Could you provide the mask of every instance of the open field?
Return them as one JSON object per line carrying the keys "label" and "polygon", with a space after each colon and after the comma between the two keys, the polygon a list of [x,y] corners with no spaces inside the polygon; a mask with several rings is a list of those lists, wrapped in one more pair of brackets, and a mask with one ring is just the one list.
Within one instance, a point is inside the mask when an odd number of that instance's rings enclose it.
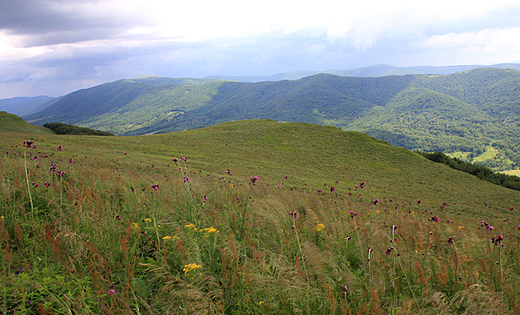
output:
{"label": "open field", "polygon": [[131,137],[66,136],[0,132],[0,232],[1,266],[0,311],[9,314],[378,314],[478,314],[484,310],[489,314],[512,314],[520,312],[520,244],[518,236],[520,193],[492,184],[425,159],[421,155],[392,146],[359,133],[315,125],[254,120],[223,124],[203,129],[159,135]]}

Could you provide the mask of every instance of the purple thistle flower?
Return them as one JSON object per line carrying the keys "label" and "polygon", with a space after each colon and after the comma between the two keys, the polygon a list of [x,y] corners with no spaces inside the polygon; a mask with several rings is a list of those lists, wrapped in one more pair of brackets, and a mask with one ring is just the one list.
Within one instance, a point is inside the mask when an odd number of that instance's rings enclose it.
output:
{"label": "purple thistle flower", "polygon": [[388,247],[386,251],[385,252],[386,255],[390,255],[392,250],[395,248],[391,247]]}
{"label": "purple thistle flower", "polygon": [[300,217],[299,216],[299,214],[295,212],[289,212],[288,214],[293,217],[296,218]]}
{"label": "purple thistle flower", "polygon": [[486,229],[490,231],[494,229],[495,228],[491,225],[486,225]]}
{"label": "purple thistle flower", "polygon": [[500,234],[496,236],[497,237],[492,238],[491,242],[495,244],[495,245],[499,245],[503,239],[503,236]]}

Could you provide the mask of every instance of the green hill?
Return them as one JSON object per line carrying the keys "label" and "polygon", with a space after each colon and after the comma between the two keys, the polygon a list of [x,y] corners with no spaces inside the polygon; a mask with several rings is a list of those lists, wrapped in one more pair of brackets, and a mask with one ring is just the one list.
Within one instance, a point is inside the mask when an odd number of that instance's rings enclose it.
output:
{"label": "green hill", "polygon": [[8,132],[28,134],[53,134],[54,132],[46,128],[41,127],[30,124],[25,121],[21,118],[13,114],[5,113],[7,112],[0,111],[0,132]]}
{"label": "green hill", "polygon": [[400,314],[478,313],[485,309],[501,315],[520,312],[520,288],[518,223],[519,193],[424,158],[421,154],[393,146],[358,132],[347,132],[335,127],[296,123],[281,123],[270,120],[249,120],[222,124],[194,130],[145,136],[108,137],[37,134],[27,149],[27,134],[0,131],[0,267],[0,308],[3,312],[21,314],[174,314],[220,313],[225,314]]}
{"label": "green hill", "polygon": [[136,135],[160,133],[199,128],[230,121],[249,119],[266,119],[327,125],[363,132],[395,145],[425,151],[438,151],[499,170],[516,169],[520,167],[520,151],[516,141],[520,136],[520,89],[520,71],[494,68],[479,68],[464,72],[446,75],[417,75],[370,77],[345,77],[326,74],[321,74],[296,80],[252,83],[147,77],[131,80],[123,80],[72,93],[64,97],[42,112],[24,117],[31,123],[38,124],[55,121],[106,131],[119,135]]}

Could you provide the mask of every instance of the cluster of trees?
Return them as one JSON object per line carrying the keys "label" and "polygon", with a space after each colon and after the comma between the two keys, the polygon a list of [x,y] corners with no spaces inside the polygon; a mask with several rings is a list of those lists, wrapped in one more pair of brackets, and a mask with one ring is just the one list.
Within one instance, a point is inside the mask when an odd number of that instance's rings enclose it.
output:
{"label": "cluster of trees", "polygon": [[435,162],[445,164],[451,167],[451,168],[465,172],[475,176],[479,178],[504,187],[517,190],[520,190],[520,177],[498,173],[484,166],[465,162],[459,159],[450,157],[439,151],[431,153],[418,152],[428,159]]}
{"label": "cluster of trees", "polygon": [[107,136],[115,136],[111,133],[88,128],[82,127],[61,123],[44,123],[43,127],[53,130],[57,134],[66,135],[86,135]]}

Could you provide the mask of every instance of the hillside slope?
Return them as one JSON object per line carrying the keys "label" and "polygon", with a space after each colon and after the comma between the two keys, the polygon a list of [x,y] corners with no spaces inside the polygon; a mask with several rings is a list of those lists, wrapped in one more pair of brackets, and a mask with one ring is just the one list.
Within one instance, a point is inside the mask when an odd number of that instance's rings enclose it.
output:
{"label": "hillside slope", "polygon": [[54,134],[54,132],[49,129],[42,127],[33,125],[28,123],[21,118],[16,115],[12,114],[2,111],[0,111],[0,132],[6,133],[7,132],[13,133],[32,134]]}

